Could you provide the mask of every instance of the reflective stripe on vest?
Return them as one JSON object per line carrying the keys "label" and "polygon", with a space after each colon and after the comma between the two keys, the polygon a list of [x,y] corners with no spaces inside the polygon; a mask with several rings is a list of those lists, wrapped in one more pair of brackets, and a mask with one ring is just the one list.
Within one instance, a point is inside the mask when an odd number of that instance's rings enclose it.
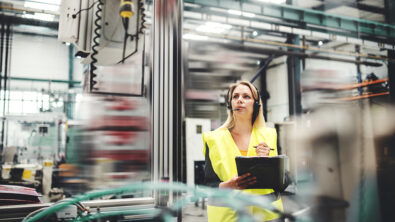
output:
{"label": "reflective stripe on vest", "polygon": [[[220,207],[232,207],[227,202],[220,200],[212,198],[208,198],[208,200],[207,204],[210,205]],[[277,201],[280,197],[277,192],[275,192],[264,195],[261,195],[261,197],[266,199],[271,202]]]}

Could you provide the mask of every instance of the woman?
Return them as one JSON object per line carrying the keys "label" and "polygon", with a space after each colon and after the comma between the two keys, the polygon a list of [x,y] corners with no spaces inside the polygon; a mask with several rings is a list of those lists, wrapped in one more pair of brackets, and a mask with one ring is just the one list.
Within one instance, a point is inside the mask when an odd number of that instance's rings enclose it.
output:
{"label": "woman", "polygon": [[[273,199],[272,203],[278,210],[283,211],[281,199],[276,197],[273,189],[245,189],[250,185],[255,183],[256,178],[252,177],[248,174],[238,176],[235,160],[235,156],[274,156],[278,155],[276,145],[276,130],[271,128],[266,128],[260,99],[258,91],[250,82],[244,81],[240,81],[230,86],[227,99],[228,117],[225,123],[217,129],[203,134],[204,150],[206,165],[205,171],[206,185],[214,187],[236,189],[249,193],[260,195]],[[237,217],[236,212],[222,205],[209,201],[207,208],[209,222],[236,221]],[[260,215],[263,221],[270,221],[278,219],[279,215],[271,211],[251,206],[249,210],[251,214]]]}

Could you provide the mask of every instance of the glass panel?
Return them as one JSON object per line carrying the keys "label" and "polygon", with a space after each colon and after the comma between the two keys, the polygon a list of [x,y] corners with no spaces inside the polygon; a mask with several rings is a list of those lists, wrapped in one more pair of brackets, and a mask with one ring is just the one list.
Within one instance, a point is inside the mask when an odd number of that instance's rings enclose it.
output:
{"label": "glass panel", "polygon": [[22,101],[19,101],[11,100],[9,103],[8,113],[11,114],[21,114],[22,112]]}
{"label": "glass panel", "polygon": [[37,113],[39,112],[38,105],[37,101],[24,101],[23,104],[23,113]]}
{"label": "glass panel", "polygon": [[36,101],[37,99],[38,93],[33,91],[27,91],[23,92],[23,100],[32,101]]}

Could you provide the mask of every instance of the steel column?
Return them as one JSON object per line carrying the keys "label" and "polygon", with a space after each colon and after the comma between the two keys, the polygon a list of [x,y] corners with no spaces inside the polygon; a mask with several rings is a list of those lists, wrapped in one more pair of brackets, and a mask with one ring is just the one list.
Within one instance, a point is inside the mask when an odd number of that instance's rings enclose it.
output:
{"label": "steel column", "polygon": [[[0,14],[1,23],[0,32],[1,30],[0,39],[0,93],[2,89],[3,79],[3,55],[4,43],[5,25],[5,20]],[[1,122],[1,134],[0,143],[1,141],[0,148],[0,153],[4,152],[3,151],[4,139],[4,119],[2,119]],[[2,99],[0,96],[0,100]]]}
{"label": "steel column", "polygon": [[[395,104],[395,62],[393,61],[389,61],[388,66],[388,74],[389,82],[388,80],[389,85],[390,101],[393,104]],[[395,59],[395,51],[393,50],[389,50],[388,53],[388,57],[394,59]]]}
{"label": "steel column", "polygon": [[[289,114],[292,115],[298,115],[302,113],[301,101],[300,82],[300,58],[295,56],[288,56],[287,61],[288,76],[288,80],[289,104]],[[299,44],[300,40],[299,36],[295,35],[290,35],[288,38],[288,43],[295,44]],[[300,51],[297,49],[290,49],[290,51]]]}
{"label": "steel column", "polygon": [[[68,82],[69,80],[68,87],[69,89],[74,88],[73,78],[74,70],[74,47],[71,43],[68,47],[69,53],[68,61],[69,63]],[[72,101],[74,96],[69,93],[68,92],[67,99],[67,109],[65,113],[67,114],[67,118],[70,119],[72,119],[73,118],[72,113],[73,109],[73,105]]]}
{"label": "steel column", "polygon": [[[395,143],[393,128],[392,131],[386,132],[385,136],[381,135],[375,138],[375,145],[376,157],[378,161],[377,166],[378,191],[379,195],[381,215],[381,221],[391,221],[395,216],[395,212],[393,209],[393,201],[395,198],[395,192],[393,188],[395,185],[395,179],[393,175],[395,174],[395,153],[392,151]],[[395,62],[392,60],[388,60],[388,72],[389,94],[389,101],[391,105],[395,105]],[[385,18],[387,23],[390,24],[395,25],[395,2],[392,0],[384,0],[385,6]],[[388,58],[395,59],[395,50],[388,50]],[[388,115],[393,115],[392,109],[387,109]]]}
{"label": "steel column", "polygon": [[[182,148],[181,144],[182,138],[182,117],[183,119],[182,104],[183,86],[181,46],[182,36],[182,28],[181,24],[182,18],[182,0],[156,0],[154,4],[152,32],[152,44],[151,75],[152,81],[151,96],[152,108],[151,112],[152,118],[152,125],[151,129],[152,141],[152,177],[153,181],[165,180],[174,181],[181,181],[181,171],[183,168],[181,165]],[[157,204],[165,204],[159,203],[159,199],[163,197],[158,193],[154,193]],[[169,201],[172,202],[173,195],[169,194]]]}
{"label": "steel column", "polygon": [[[5,116],[6,109],[7,93],[7,86],[9,71],[10,58],[12,41],[12,34],[10,24],[8,20],[2,20],[1,35],[1,59],[0,63],[2,64],[1,67],[1,79],[4,80],[0,82],[0,85],[3,84],[3,87],[0,89],[4,92],[3,95],[3,100],[2,115]],[[1,152],[3,148],[3,147],[5,143],[4,139],[5,123],[4,119],[2,119],[2,123],[1,144]]]}
{"label": "steel column", "polygon": [[[388,64],[388,74],[390,90],[390,100],[392,104],[395,104],[395,63],[392,59]],[[395,2],[392,0],[385,0],[384,3],[385,3],[385,7],[386,13],[385,12],[386,21],[388,24],[395,25]],[[388,58],[390,58],[395,59],[395,50],[388,50]]]}

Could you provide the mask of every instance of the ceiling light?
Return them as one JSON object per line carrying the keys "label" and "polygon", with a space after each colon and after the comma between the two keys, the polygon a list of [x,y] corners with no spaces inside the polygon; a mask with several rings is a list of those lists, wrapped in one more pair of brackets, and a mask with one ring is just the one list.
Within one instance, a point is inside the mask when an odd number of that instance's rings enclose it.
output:
{"label": "ceiling light", "polygon": [[199,35],[188,33],[183,35],[183,39],[194,40],[208,40],[208,37],[206,36]]}
{"label": "ceiling light", "polygon": [[257,31],[253,31],[252,35],[255,36],[259,35],[258,34],[258,32]]}
{"label": "ceiling light", "polygon": [[259,1],[268,3],[277,4],[282,4],[286,3],[286,0],[259,0]]}
{"label": "ceiling light", "polygon": [[322,46],[323,44],[322,40],[321,42],[320,40],[318,43],[319,46]]}
{"label": "ceiling light", "polygon": [[34,2],[45,3],[47,4],[60,5],[61,1],[62,0],[34,0]]}
{"label": "ceiling light", "polygon": [[233,10],[229,9],[231,10],[228,10],[228,13],[231,14],[236,15],[240,15],[238,16],[242,15],[242,12],[241,11]]}
{"label": "ceiling light", "polygon": [[246,17],[250,17],[251,18],[256,16],[254,13],[244,12],[241,14]]}
{"label": "ceiling light", "polygon": [[34,19],[48,21],[54,21],[55,17],[56,16],[48,14],[42,13],[35,13],[33,14],[23,14],[22,16],[23,18]]}
{"label": "ceiling light", "polygon": [[25,2],[24,5],[24,7],[28,8],[32,8],[36,9],[52,11],[59,11],[59,5],[51,4],[42,3],[38,2]]}
{"label": "ceiling light", "polygon": [[218,23],[212,22],[206,22],[205,24],[198,27],[197,28],[196,30],[200,32],[204,32],[215,33],[217,34],[225,32],[227,30],[231,29],[232,27],[231,25]]}
{"label": "ceiling light", "polygon": [[241,15],[245,17],[254,17],[257,16],[253,13],[245,12],[238,11],[236,10],[230,10],[232,9],[228,10],[228,13],[231,14],[239,16]]}

